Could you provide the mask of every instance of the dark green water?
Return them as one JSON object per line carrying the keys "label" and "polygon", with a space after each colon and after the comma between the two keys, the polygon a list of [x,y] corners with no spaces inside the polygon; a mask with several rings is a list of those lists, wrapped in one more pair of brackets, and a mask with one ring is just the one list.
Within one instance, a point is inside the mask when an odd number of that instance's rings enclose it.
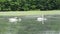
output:
{"label": "dark green water", "polygon": [[[58,32],[57,31],[60,31],[60,15],[45,15],[44,17],[48,19],[46,21],[44,21],[44,24],[42,24],[42,23],[35,20],[37,19],[37,17],[39,17],[39,15],[38,16],[17,16],[18,18],[21,18],[22,20],[21,22],[17,22],[17,24],[11,23],[8,21],[9,18],[12,18],[8,16],[2,16],[0,17],[0,32],[1,34],[8,34],[9,32],[10,34],[44,34],[43,32],[45,31],[56,31],[55,34],[58,34]],[[13,18],[14,16],[12,16]],[[51,34],[51,32],[50,33]],[[45,32],[46,33],[46,32]],[[57,32],[57,33],[56,32]]]}

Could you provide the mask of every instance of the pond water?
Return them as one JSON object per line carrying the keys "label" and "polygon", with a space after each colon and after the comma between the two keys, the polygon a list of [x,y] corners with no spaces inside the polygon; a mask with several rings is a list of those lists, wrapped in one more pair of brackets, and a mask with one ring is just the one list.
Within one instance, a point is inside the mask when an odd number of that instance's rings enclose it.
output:
{"label": "pond water", "polygon": [[39,17],[43,17],[42,16],[36,15],[30,15],[28,16],[17,16],[18,18],[16,19],[21,18],[22,19],[20,23],[19,20],[16,24],[12,23],[11,23],[7,20],[10,18],[16,17],[14,16],[9,17],[11,16],[0,16],[0,33],[3,34],[59,34],[60,32],[60,15],[44,15],[45,18],[47,18],[46,22],[45,20],[43,25],[42,22],[39,22],[35,20]]}

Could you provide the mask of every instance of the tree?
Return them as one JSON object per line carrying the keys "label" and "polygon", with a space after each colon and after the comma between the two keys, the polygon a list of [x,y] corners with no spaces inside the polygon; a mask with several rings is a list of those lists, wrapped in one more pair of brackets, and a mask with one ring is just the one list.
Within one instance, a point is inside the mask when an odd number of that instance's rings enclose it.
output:
{"label": "tree", "polygon": [[15,10],[22,11],[35,10],[39,9],[42,10],[55,10],[60,9],[60,0],[7,0],[4,2],[0,2],[1,4],[0,8],[1,6],[1,10],[10,10],[17,11]]}

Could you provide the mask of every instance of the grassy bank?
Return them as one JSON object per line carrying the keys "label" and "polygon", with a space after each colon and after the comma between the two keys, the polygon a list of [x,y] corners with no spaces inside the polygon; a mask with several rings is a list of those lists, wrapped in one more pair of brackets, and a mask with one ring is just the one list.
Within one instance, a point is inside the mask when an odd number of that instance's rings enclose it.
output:
{"label": "grassy bank", "polygon": [[19,12],[19,11],[14,12],[10,11],[11,12],[0,12],[0,16],[16,16],[27,15],[42,15],[40,14],[46,15],[48,15],[51,14],[49,15],[54,14],[60,14],[60,11],[23,11]]}

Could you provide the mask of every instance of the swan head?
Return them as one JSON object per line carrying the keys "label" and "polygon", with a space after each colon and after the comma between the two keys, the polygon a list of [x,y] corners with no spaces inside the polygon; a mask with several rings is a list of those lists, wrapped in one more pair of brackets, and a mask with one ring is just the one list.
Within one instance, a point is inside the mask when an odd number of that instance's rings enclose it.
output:
{"label": "swan head", "polygon": [[15,17],[13,18],[17,18],[19,17]]}

